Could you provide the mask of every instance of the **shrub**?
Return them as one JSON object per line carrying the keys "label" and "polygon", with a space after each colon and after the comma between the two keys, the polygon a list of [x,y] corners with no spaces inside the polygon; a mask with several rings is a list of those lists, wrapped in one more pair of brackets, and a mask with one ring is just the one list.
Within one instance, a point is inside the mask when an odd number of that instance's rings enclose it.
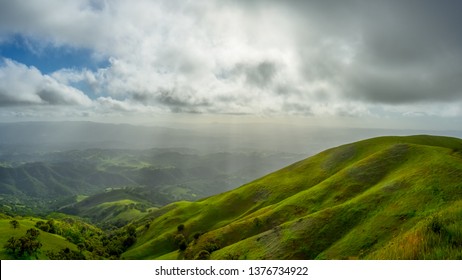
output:
{"label": "shrub", "polygon": [[201,232],[198,232],[194,233],[193,237],[195,240],[199,239],[199,237],[203,234]]}
{"label": "shrub", "polygon": [[441,235],[443,233],[444,229],[444,225],[443,225],[438,217],[433,217],[429,225],[430,228],[432,232],[437,233],[435,234]]}
{"label": "shrub", "polygon": [[185,238],[183,234],[177,234],[174,239],[175,244],[176,244],[181,251],[182,251],[186,250],[187,246],[187,243]]}
{"label": "shrub", "polygon": [[197,260],[208,260],[210,258],[210,254],[209,252],[205,250],[201,250],[195,257],[194,259]]}

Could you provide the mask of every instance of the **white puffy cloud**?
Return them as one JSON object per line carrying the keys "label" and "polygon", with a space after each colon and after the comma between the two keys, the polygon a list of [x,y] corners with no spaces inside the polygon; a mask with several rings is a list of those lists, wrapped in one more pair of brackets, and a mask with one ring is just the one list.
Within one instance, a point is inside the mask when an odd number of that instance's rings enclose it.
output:
{"label": "white puffy cloud", "polygon": [[87,106],[91,104],[91,100],[82,92],[65,84],[59,82],[50,76],[44,75],[35,67],[31,67],[6,59],[0,65],[0,106],[40,105],[78,105]]}
{"label": "white puffy cloud", "polygon": [[[34,104],[89,104],[101,111],[153,113],[163,111],[194,113],[327,115],[350,116],[366,116],[378,106],[389,112],[406,114],[425,108],[430,112],[437,112],[446,106],[462,105],[462,45],[461,20],[458,14],[460,3],[451,1],[396,1],[386,2],[358,0],[332,1],[143,1],[101,0],[73,1],[48,0],[38,1],[18,1],[0,2],[0,43],[11,35],[22,34],[36,44],[91,49],[96,57],[109,57],[108,67],[93,70],[83,69],[63,69],[48,76],[31,66],[22,71],[35,78],[22,84],[17,81],[26,81],[26,77],[16,76],[16,82],[2,83],[0,92],[3,105]],[[84,83],[93,102],[79,90]],[[9,60],[6,64],[19,68],[24,67]],[[461,115],[460,111],[453,109],[450,115]],[[13,96],[12,92],[24,92]]]}

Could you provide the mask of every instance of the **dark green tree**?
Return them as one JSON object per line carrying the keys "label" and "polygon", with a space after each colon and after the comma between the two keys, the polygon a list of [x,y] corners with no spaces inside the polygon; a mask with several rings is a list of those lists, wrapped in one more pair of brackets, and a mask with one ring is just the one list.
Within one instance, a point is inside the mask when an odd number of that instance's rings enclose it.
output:
{"label": "dark green tree", "polygon": [[46,254],[50,259],[55,260],[84,260],[86,259],[84,255],[80,252],[74,251],[69,249],[68,247],[57,252],[49,251],[48,250]]}
{"label": "dark green tree", "polygon": [[52,219],[51,219],[47,221],[48,227],[49,225],[49,229],[48,231],[49,233],[53,233],[54,234],[58,232],[56,232],[56,228],[55,221]]}
{"label": "dark green tree", "polygon": [[128,226],[127,225],[126,232],[129,236],[133,236],[136,237],[136,227],[132,224]]}
{"label": "dark green tree", "polygon": [[27,230],[26,234],[18,239],[11,237],[4,246],[4,247],[9,254],[17,258],[31,257],[37,254],[38,250],[42,247],[42,243],[38,239],[40,232],[39,230],[32,228]]}
{"label": "dark green tree", "polygon": [[19,250],[20,246],[19,240],[17,238],[13,237],[9,238],[4,246],[4,247],[7,252],[8,253],[12,255],[16,255],[16,251]]}
{"label": "dark green tree", "polygon": [[208,260],[210,257],[210,253],[208,251],[204,250],[200,251],[194,258],[196,260]]}
{"label": "dark green tree", "polygon": [[13,229],[16,229],[20,227],[18,226],[20,226],[18,221],[17,220],[14,220],[10,221],[10,224]]}
{"label": "dark green tree", "polygon": [[174,237],[174,241],[175,243],[181,251],[182,251],[186,250],[187,246],[187,243],[185,238],[183,234],[178,234]]}
{"label": "dark green tree", "polygon": [[49,224],[44,222],[45,221],[39,221],[35,224],[35,228],[36,227],[41,230],[47,232],[49,232]]}

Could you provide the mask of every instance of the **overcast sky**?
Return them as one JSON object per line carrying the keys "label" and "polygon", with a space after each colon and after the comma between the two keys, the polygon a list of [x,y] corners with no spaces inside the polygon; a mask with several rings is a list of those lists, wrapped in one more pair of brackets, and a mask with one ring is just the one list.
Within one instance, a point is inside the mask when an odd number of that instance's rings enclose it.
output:
{"label": "overcast sky", "polygon": [[387,122],[390,126],[417,123],[427,126],[457,129],[462,118],[462,4],[458,1],[393,0],[387,1],[360,0],[278,1],[175,0],[155,1],[90,0],[74,1],[52,0],[0,0],[0,118],[6,121],[33,119],[141,119],[147,122],[158,119],[193,118],[211,119],[260,118],[267,120],[290,117],[302,120],[332,119],[355,123],[365,121],[372,126]]}

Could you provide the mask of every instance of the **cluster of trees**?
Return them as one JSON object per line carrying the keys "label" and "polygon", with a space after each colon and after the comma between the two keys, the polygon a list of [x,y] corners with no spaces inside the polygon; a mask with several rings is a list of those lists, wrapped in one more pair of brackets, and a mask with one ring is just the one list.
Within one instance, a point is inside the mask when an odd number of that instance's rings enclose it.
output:
{"label": "cluster of trees", "polygon": [[194,245],[202,234],[201,232],[196,232],[192,235],[193,239],[189,238],[185,230],[185,224],[181,224],[177,226],[177,232],[174,236],[173,241],[179,250],[183,252],[186,258],[191,258],[201,260],[209,259],[210,253],[220,248],[214,243],[208,243],[208,246],[194,256],[191,256],[191,249],[190,245]]}
{"label": "cluster of trees", "polygon": [[57,232],[57,228],[53,219],[51,219],[46,222],[42,221],[38,221],[35,225],[37,228],[42,230],[43,231],[54,234],[58,233]]}
{"label": "cluster of trees", "polygon": [[174,238],[175,245],[178,246],[179,250],[183,251],[186,250],[187,246],[188,245],[185,237],[183,233],[185,227],[184,224],[181,224],[177,226],[177,233]]}
{"label": "cluster of trees", "polygon": [[75,251],[68,248],[66,248],[57,252],[51,251],[46,252],[47,257],[53,260],[84,260],[87,258],[83,255],[82,251]]}
{"label": "cluster of trees", "polygon": [[116,230],[111,232],[106,236],[102,238],[103,245],[106,249],[106,257],[112,259],[116,259],[120,258],[121,254],[127,250],[131,246],[135,243],[137,239],[136,232],[136,228],[132,223],[124,228]]}
{"label": "cluster of trees", "polygon": [[42,247],[42,243],[38,239],[40,232],[39,230],[32,228],[27,230],[25,235],[19,238],[12,237],[5,243],[4,247],[7,253],[14,257],[19,259],[23,258],[32,257],[37,257],[38,250]]}
{"label": "cluster of trees", "polygon": [[[52,250],[44,252],[47,257],[51,259],[65,260],[80,259],[119,259],[122,253],[124,252],[137,241],[136,225],[131,224],[122,228],[104,232],[100,229],[77,219],[65,218],[36,221],[35,228],[28,229],[26,235],[19,237],[11,237],[4,245],[6,252],[16,259],[25,259],[35,257],[37,258],[39,250],[43,244],[37,239],[41,231],[62,236],[72,243],[77,245],[78,251],[68,248],[57,250]],[[11,227],[14,229],[20,228],[20,224],[15,218],[9,222]]]}

